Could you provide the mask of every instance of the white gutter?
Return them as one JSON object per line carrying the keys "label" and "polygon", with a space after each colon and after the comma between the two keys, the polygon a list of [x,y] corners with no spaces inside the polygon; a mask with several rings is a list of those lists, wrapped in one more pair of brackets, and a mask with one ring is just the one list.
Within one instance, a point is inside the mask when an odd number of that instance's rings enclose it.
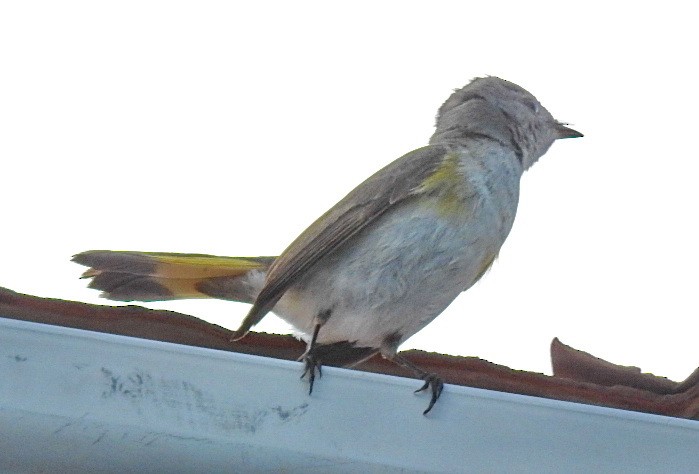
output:
{"label": "white gutter", "polygon": [[4,472],[127,472],[447,472],[697,472],[699,468],[699,422],[607,408],[449,385],[428,417],[422,415],[428,396],[412,394],[421,381],[384,375],[326,367],[309,397],[306,380],[300,380],[301,363],[0,318],[0,469]]}

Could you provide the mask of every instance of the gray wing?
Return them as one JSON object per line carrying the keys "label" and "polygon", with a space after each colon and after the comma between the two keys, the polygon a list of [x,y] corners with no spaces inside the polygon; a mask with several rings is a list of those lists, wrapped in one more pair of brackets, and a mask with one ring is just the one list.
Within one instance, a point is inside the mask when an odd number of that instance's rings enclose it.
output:
{"label": "gray wing", "polygon": [[294,282],[316,263],[380,216],[397,203],[419,192],[420,185],[441,163],[450,150],[445,145],[430,145],[410,152],[383,168],[358,186],[304,231],[274,262],[268,271],[265,284],[249,313],[234,336],[234,340],[241,338],[270,311],[288,288]]}

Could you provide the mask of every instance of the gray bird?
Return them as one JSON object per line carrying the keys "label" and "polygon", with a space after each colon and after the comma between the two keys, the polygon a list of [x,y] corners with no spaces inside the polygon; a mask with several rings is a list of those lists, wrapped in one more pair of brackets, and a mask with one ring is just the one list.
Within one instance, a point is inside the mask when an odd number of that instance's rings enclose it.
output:
{"label": "gray bird", "polygon": [[101,290],[106,298],[124,301],[148,301],[208,297],[239,301],[253,304],[233,339],[243,338],[270,310],[292,325],[308,344],[303,358],[311,389],[322,364],[353,366],[377,353],[414,371],[425,383],[418,391],[430,389],[432,399],[424,413],[431,411],[444,386],[439,376],[423,371],[396,353],[400,345],[438,316],[460,294],[476,283],[493,263],[513,225],[517,209],[521,175],[545,153],[556,139],[579,137],[583,135],[555,120],[533,95],[517,85],[496,77],[477,78],[451,95],[438,111],[435,131],[428,145],[405,154],[364,181],[311,225],[277,257],[221,257],[205,255],[140,252],[87,251],[74,256],[73,261],[91,267],[82,276],[92,278],[89,287]]}

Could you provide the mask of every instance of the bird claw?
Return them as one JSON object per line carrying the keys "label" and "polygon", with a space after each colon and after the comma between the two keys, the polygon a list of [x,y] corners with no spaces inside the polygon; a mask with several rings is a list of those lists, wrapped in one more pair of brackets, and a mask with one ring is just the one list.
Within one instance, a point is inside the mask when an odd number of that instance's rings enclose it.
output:
{"label": "bird claw", "polygon": [[304,370],[301,376],[302,379],[308,374],[309,384],[309,395],[311,395],[316,377],[316,372],[319,378],[322,378],[322,366],[318,360],[311,354],[307,354],[303,357],[303,361],[305,365]]}
{"label": "bird claw", "polygon": [[425,382],[423,386],[415,391],[415,394],[419,392],[424,391],[429,388],[431,389],[431,399],[429,404],[427,408],[423,413],[423,416],[430,412],[433,407],[440,396],[442,392],[444,385],[443,381],[435,374],[427,374],[422,378]]}

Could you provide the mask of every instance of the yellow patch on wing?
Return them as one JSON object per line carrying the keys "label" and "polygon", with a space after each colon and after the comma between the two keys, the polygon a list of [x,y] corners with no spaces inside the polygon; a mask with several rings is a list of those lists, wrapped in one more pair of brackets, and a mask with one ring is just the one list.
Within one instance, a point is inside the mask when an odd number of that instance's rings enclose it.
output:
{"label": "yellow patch on wing", "polygon": [[454,152],[446,154],[440,165],[426,178],[425,178],[418,188],[419,192],[429,195],[433,195],[437,197],[438,201],[438,210],[445,215],[450,215],[462,213],[466,204],[465,199],[465,189],[467,185],[462,175],[462,172],[459,167],[459,155]]}

